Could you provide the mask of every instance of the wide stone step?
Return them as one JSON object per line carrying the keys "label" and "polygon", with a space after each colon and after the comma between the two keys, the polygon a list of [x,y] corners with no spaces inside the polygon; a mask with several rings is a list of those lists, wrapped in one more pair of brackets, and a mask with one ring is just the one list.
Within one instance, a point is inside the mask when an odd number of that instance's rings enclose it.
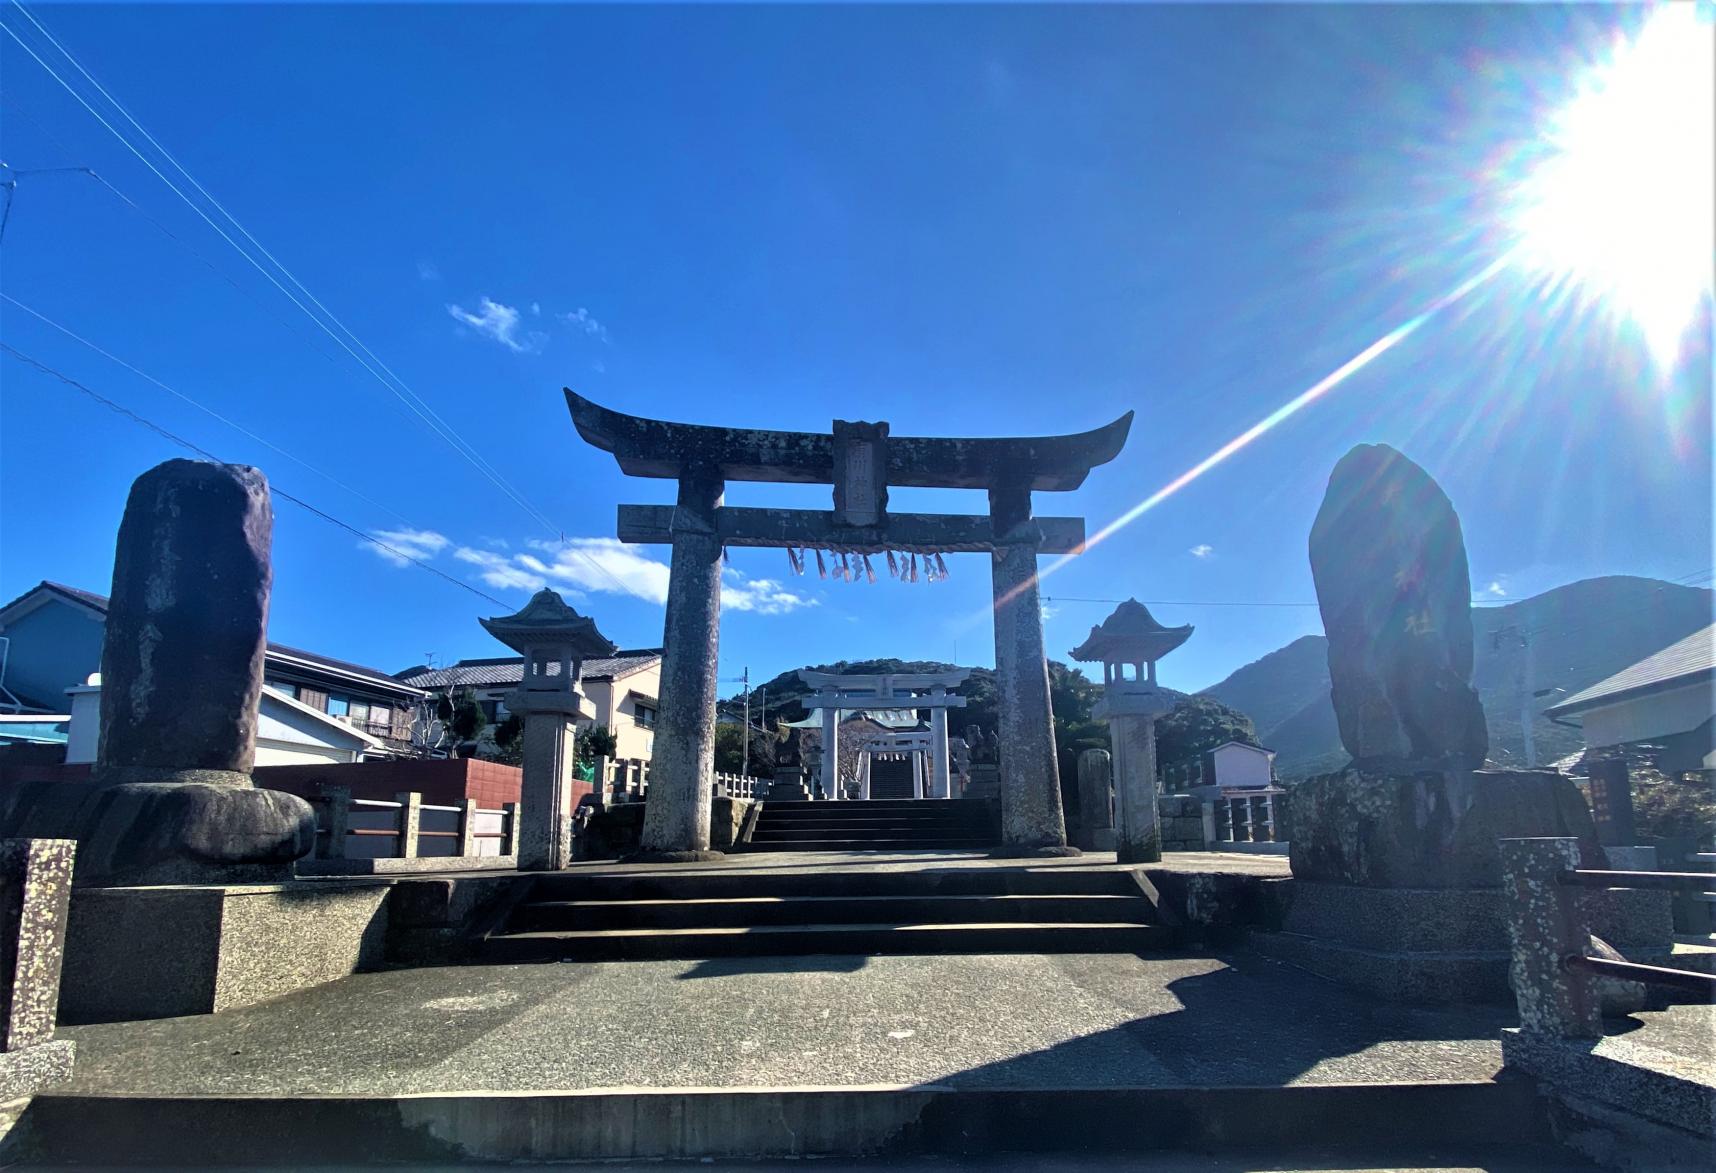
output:
{"label": "wide stone step", "polygon": [[998,840],[989,836],[938,835],[924,838],[892,837],[838,837],[833,835],[809,839],[753,843],[752,849],[760,851],[869,852],[890,852],[936,850],[943,851],[985,851],[993,848]]}
{"label": "wide stone step", "polygon": [[534,901],[518,908],[508,923],[508,932],[580,930],[898,923],[1152,923],[1154,911],[1150,903],[1137,895],[1044,895],[842,896],[763,896],[691,899]]}
{"label": "wide stone step", "polygon": [[984,799],[873,799],[869,800],[809,800],[765,801],[764,812],[815,810],[821,812],[860,814],[880,810],[921,810],[928,809],[993,811],[993,804]]}
{"label": "wide stone step", "polygon": [[1065,923],[993,922],[952,924],[883,923],[567,931],[509,933],[489,938],[482,947],[483,960],[494,962],[699,959],[717,957],[803,955],[1038,953],[1127,953],[1172,948],[1174,933],[1161,926],[1125,922]]}
{"label": "wide stone step", "polygon": [[987,1167],[1097,1173],[1118,1168],[1167,1171],[1268,1167],[1275,1170],[1484,1168],[1504,1173],[1562,1173],[1585,1163],[1552,1143],[1545,1105],[1531,1081],[1345,1083],[1250,1087],[1091,1087],[1077,1084],[1078,1071],[1063,1068],[1065,1083],[1001,1087],[961,1086],[945,1081],[910,1086],[616,1089],[527,1093],[240,1095],[136,1097],[41,1094],[20,1125],[32,1147],[65,1166],[306,1168],[388,1162],[399,1168],[491,1163],[730,1160],[742,1165],[769,1158],[832,1157],[837,1168],[897,1169],[910,1160],[923,1170]]}
{"label": "wide stone step", "polygon": [[1107,894],[1137,896],[1140,890],[1130,874],[1122,870],[1062,866],[1026,867],[996,865],[934,869],[887,870],[873,866],[852,870],[790,869],[753,872],[721,869],[700,871],[619,872],[604,874],[545,874],[535,878],[528,901],[587,900],[715,899],[763,896],[818,896],[1053,895]]}
{"label": "wide stone step", "polygon": [[859,827],[794,827],[758,826],[753,833],[750,842],[753,847],[787,841],[877,839],[964,839],[995,842],[985,826],[949,825],[906,823],[898,824],[866,825]]}

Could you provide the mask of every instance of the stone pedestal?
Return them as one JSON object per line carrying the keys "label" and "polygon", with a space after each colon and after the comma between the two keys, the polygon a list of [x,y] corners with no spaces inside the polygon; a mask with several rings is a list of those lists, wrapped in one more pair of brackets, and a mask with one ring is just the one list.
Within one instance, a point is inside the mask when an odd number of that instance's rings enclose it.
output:
{"label": "stone pedestal", "polygon": [[522,777],[515,840],[520,870],[560,870],[573,862],[572,816],[575,809],[575,719],[580,701],[577,693],[529,693],[521,691],[508,696],[508,709],[523,714]]}
{"label": "stone pedestal", "polygon": [[682,476],[671,526],[672,548],[658,714],[641,846],[645,856],[693,859],[709,855],[718,655],[722,545],[715,526],[715,512],[722,502],[723,482],[711,473]]}
{"label": "stone pedestal", "polygon": [[810,799],[810,792],[804,781],[803,770],[799,767],[778,767],[765,796],[766,801],[805,801]]}
{"label": "stone pedestal", "polygon": [[67,926],[75,844],[69,841],[12,839],[0,842],[0,1145],[32,1096],[46,1087],[70,1077],[75,1044],[54,1038]]}
{"label": "stone pedestal", "polygon": [[[1580,840],[1586,866],[1604,866],[1589,814],[1571,778],[1554,771],[1450,771],[1376,776],[1350,770],[1307,780],[1292,789],[1291,902],[1280,933],[1255,934],[1251,939],[1257,950],[1385,997],[1418,1002],[1502,1001],[1508,998],[1509,941],[1503,914],[1502,870],[1498,839],[1560,835]],[[1673,946],[1669,893],[1643,890],[1591,891],[1582,896],[1595,933],[1637,960],[1665,959]]]}
{"label": "stone pedestal", "polygon": [[1156,718],[1172,709],[1172,698],[1150,682],[1117,682],[1107,687],[1104,697],[1092,710],[1093,716],[1109,723],[1112,749],[1116,799],[1116,850],[1119,863],[1158,863],[1162,854],[1154,730]]}
{"label": "stone pedestal", "polygon": [[1089,749],[1080,753],[1077,764],[1080,807],[1080,840],[1077,845],[1085,850],[1104,851],[1115,850],[1115,838],[1111,773],[1111,756],[1107,750]]}
{"label": "stone pedestal", "polygon": [[272,884],[77,889],[72,898],[62,992],[61,1020],[70,1023],[108,1022],[202,1014],[248,1005],[381,965],[386,928],[385,900],[395,880],[344,878]]}
{"label": "stone pedestal", "polygon": [[1062,803],[1037,575],[1042,528],[1032,519],[1029,490],[990,490],[990,502],[996,542],[992,565],[1001,809],[1003,855],[1076,854],[1078,849],[1068,848]]}

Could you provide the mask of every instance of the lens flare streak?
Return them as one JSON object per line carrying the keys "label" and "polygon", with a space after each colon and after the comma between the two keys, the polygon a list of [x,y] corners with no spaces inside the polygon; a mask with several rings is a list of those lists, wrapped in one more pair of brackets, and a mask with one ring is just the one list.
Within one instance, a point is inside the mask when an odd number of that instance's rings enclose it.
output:
{"label": "lens flare streak", "polygon": [[1493,278],[1514,259],[1511,250],[1439,298],[1416,315],[1378,338],[1343,364],[1101,528],[1073,552],[1062,556],[1034,576],[996,600],[994,606],[999,608],[1069,564],[1074,558],[1098,545],[1213,468],[1235,455],[1261,436],[1333,390],[1421,328],[1437,314],[1460,301]]}

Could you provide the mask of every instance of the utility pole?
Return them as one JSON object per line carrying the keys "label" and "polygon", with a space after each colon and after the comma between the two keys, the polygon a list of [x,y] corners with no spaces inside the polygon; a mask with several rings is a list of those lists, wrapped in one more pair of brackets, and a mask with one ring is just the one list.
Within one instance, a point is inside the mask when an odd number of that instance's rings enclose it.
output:
{"label": "utility pole", "polygon": [[1492,647],[1498,651],[1502,646],[1504,637],[1517,638],[1522,653],[1516,679],[1519,696],[1521,728],[1526,769],[1535,769],[1537,764],[1533,710],[1532,706],[1534,683],[1534,649],[1527,630],[1517,625],[1510,625],[1492,633]]}
{"label": "utility pole", "polygon": [[741,777],[748,777],[749,741],[751,729],[749,720],[750,710],[750,692],[748,670],[748,666],[743,670],[742,679],[744,686],[744,704],[742,724],[742,758]]}

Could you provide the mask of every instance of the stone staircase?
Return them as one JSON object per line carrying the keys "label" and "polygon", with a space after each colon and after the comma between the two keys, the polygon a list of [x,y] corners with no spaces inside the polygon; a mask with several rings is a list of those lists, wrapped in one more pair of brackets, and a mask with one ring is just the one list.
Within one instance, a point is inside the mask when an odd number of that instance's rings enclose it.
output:
{"label": "stone staircase", "polygon": [[983,800],[914,800],[908,798],[834,802],[820,801],[765,802],[750,840],[751,851],[857,851],[988,850],[1000,843],[996,806]]}
{"label": "stone staircase", "polygon": [[1137,952],[1171,946],[1172,932],[1155,922],[1155,910],[1128,873],[1114,870],[990,866],[943,870],[890,870],[876,864],[861,870],[762,872],[714,869],[698,872],[540,876],[481,948],[482,960],[494,962],[661,959],[844,954]]}

